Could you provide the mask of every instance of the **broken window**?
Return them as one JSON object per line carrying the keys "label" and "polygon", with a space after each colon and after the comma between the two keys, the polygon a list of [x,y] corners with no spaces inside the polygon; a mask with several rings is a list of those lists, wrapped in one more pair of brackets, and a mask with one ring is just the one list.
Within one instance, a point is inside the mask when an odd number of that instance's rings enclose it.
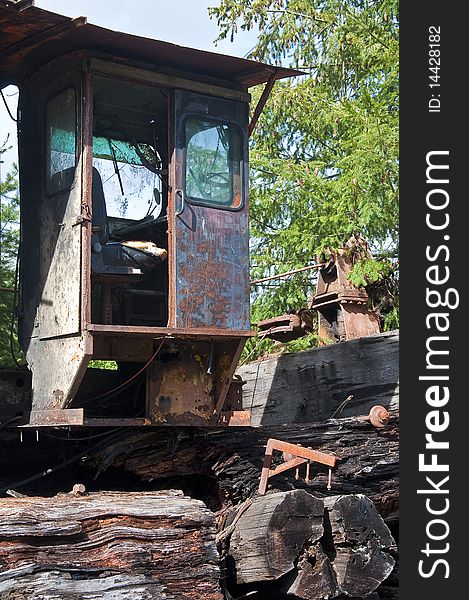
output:
{"label": "broken window", "polygon": [[46,188],[48,195],[54,195],[69,189],[74,179],[76,163],[76,96],[74,88],[70,88],[51,98],[48,103],[46,110],[47,144],[47,179]]}

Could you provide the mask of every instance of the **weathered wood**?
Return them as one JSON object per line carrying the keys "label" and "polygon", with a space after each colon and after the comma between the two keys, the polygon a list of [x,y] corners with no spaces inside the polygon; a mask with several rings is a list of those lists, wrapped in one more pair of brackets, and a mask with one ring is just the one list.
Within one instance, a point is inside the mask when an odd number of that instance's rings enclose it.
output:
{"label": "weathered wood", "polygon": [[63,494],[50,498],[30,498],[0,499],[0,598],[40,598],[44,600],[76,598],[111,599],[164,598],[168,600],[220,600],[218,555],[216,550],[214,516],[201,502],[184,496],[181,492],[168,490],[164,492],[119,493],[115,492],[92,493],[88,495]]}
{"label": "weathered wood", "polygon": [[375,429],[370,423],[353,418],[333,420],[310,424],[281,426],[258,429],[235,428],[209,433],[202,430],[187,431],[181,428],[177,433],[164,429],[134,434],[127,433],[92,456],[90,466],[101,472],[112,467],[122,467],[143,480],[164,481],[169,477],[203,476],[215,482],[224,505],[236,505],[257,493],[266,443],[270,437],[311,447],[324,452],[331,452],[341,458],[333,472],[331,493],[327,491],[327,468],[315,465],[311,469],[312,480],[310,484],[295,480],[292,473],[285,473],[269,479],[269,489],[285,490],[300,487],[326,495],[348,493],[363,493],[370,497],[383,516],[389,516],[398,510],[399,489],[398,485],[399,465],[398,417],[392,417],[385,429]]}
{"label": "weathered wood", "polygon": [[326,510],[326,531],[332,541],[335,552],[333,567],[335,573],[338,591],[357,597],[366,596],[375,590],[391,573],[395,563],[394,558],[389,554],[389,550],[396,550],[396,545],[389,530],[377,512],[372,502],[365,495],[343,495],[324,499]]}
{"label": "weathered wood", "polygon": [[320,600],[343,597],[366,598],[388,577],[394,567],[394,560],[391,554],[396,548],[395,542],[372,502],[363,495],[337,496],[324,499],[317,498],[302,490],[286,491],[253,498],[247,508],[243,507],[241,516],[235,523],[230,537],[223,540],[226,554],[230,558],[235,578],[228,586],[233,597],[240,597],[242,591],[269,591],[268,582],[272,582],[272,590],[294,595],[304,600]]}
{"label": "weathered wood", "polygon": [[242,515],[236,524],[231,536],[229,553],[235,562],[236,580],[238,584],[272,580],[277,579],[292,570],[297,559],[299,551],[307,541],[317,542],[323,533],[323,524],[324,506],[322,501],[302,490],[295,490],[290,492],[280,492],[256,498],[251,505]]}
{"label": "weathered wood", "polygon": [[367,414],[373,405],[380,403],[392,413],[398,412],[399,392],[399,331],[347,341],[307,351],[281,355],[241,366],[236,372],[247,382],[243,387],[243,408],[252,410],[252,426],[271,426],[287,423],[306,423],[326,420],[331,417],[340,404],[349,396],[353,396],[340,414],[344,417]]}

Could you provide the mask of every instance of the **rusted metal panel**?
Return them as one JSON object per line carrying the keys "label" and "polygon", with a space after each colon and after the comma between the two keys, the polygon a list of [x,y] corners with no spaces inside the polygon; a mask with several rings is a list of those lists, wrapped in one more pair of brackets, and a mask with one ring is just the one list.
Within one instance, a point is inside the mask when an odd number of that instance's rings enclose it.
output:
{"label": "rusted metal panel", "polygon": [[240,330],[250,330],[249,307],[248,254],[248,220],[246,212],[230,212],[208,207],[194,206],[187,206],[185,213],[176,218],[176,259],[177,263],[176,278],[176,326],[205,329],[210,328]]}
{"label": "rusted metal panel", "polygon": [[154,424],[208,426],[227,424],[227,415],[219,422],[220,414],[224,406],[234,419],[245,425],[248,421],[247,414],[238,415],[239,397],[237,405],[233,398],[227,401],[227,395],[243,344],[239,341],[203,341],[185,342],[181,341],[176,342],[168,341],[156,360],[151,363],[147,370],[147,415]]}
{"label": "rusted metal panel", "polygon": [[84,408],[77,408],[75,409],[43,410],[37,411],[32,411],[29,415],[27,426],[30,427],[45,427],[71,425],[79,426],[84,424]]}
{"label": "rusted metal panel", "polygon": [[214,375],[210,372],[211,352],[211,343],[195,343],[190,345],[182,345],[176,346],[166,354],[165,361],[154,361],[147,370],[147,413],[154,424],[175,425],[208,425],[210,419],[215,408],[215,386]]}
{"label": "rusted metal panel", "polygon": [[[218,207],[197,205],[185,202],[183,211],[179,214],[180,210],[174,190],[185,188],[184,174],[185,146],[185,115],[195,115],[237,125],[245,130],[247,123],[247,105],[176,90],[175,99],[175,152],[173,156],[175,166],[173,191],[170,204],[170,226],[172,230],[172,248],[175,264],[175,272],[170,273],[170,285],[172,289],[170,308],[170,316],[175,326],[183,328],[249,330],[250,325],[249,308],[249,230],[247,197],[240,210],[229,210]],[[247,191],[247,139],[245,132],[243,141],[245,162],[242,184]]]}

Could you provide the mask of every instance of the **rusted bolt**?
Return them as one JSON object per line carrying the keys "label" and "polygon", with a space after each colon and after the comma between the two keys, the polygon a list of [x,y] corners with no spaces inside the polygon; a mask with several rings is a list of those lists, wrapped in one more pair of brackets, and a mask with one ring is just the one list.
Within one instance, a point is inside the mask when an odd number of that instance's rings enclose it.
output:
{"label": "rusted bolt", "polygon": [[370,410],[369,414],[366,418],[366,420],[369,420],[372,425],[377,428],[384,428],[387,424],[389,420],[389,412],[383,406],[379,405],[374,405]]}

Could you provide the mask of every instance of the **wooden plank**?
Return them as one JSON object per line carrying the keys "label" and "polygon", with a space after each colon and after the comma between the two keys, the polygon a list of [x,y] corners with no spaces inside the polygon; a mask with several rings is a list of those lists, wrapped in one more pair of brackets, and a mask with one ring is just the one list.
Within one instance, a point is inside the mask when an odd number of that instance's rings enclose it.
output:
{"label": "wooden plank", "polygon": [[243,409],[252,411],[251,426],[273,426],[285,423],[304,423],[322,421],[331,417],[339,405],[349,396],[353,396],[339,415],[345,417],[368,414],[371,407],[377,404],[383,405],[392,414],[398,413],[399,399],[399,331],[376,335],[301,352],[281,355],[241,366],[236,372],[247,382],[243,387]]}

